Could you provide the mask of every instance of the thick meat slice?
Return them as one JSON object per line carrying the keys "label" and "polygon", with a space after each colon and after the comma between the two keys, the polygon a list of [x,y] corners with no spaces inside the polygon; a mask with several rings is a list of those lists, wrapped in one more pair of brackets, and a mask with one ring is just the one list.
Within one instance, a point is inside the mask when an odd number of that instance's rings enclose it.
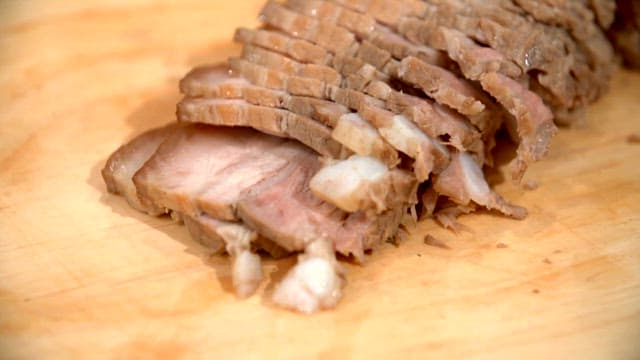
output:
{"label": "thick meat slice", "polygon": [[320,169],[321,165],[314,156],[302,156],[279,171],[277,175],[263,181],[250,189],[237,204],[238,213],[242,220],[256,230],[289,251],[302,250],[318,239],[327,239],[333,245],[335,250],[346,255],[352,254],[359,260],[363,260],[364,251],[373,247],[395,234],[405,208],[396,208],[374,217],[368,216],[362,212],[348,214],[317,198],[309,189],[309,181]]}
{"label": "thick meat slice", "polygon": [[485,180],[481,168],[469,154],[465,153],[456,152],[452,154],[451,161],[447,169],[436,177],[433,185],[436,192],[447,197],[458,204],[467,206],[472,201],[489,209],[495,209],[508,216],[518,219],[524,218],[527,214],[526,209],[508,203],[498,194],[491,190]]}
{"label": "thick meat slice", "polygon": [[323,155],[335,158],[343,158],[349,155],[350,151],[331,138],[331,130],[324,125],[310,118],[280,109],[253,105],[243,100],[196,98],[187,98],[182,100],[178,106],[178,119],[182,121],[214,125],[251,127],[267,134],[295,139],[308,146]]}
{"label": "thick meat slice", "polygon": [[299,154],[309,152],[299,145],[274,137],[266,136],[249,129],[218,128],[202,125],[188,125],[179,128],[160,146],[156,152],[134,176],[133,181],[143,204],[150,204],[156,207],[178,211],[188,216],[196,216],[204,212],[218,219],[229,221],[236,221],[235,204],[243,191],[265,178],[273,175]]}
{"label": "thick meat slice", "polygon": [[518,156],[512,172],[512,179],[520,181],[528,165],[541,159],[548,151],[551,139],[557,130],[553,122],[553,115],[536,94],[525,89],[516,81],[498,73],[490,73],[482,76],[481,81],[482,86],[490,93],[516,118],[518,135],[520,142],[517,152]]}
{"label": "thick meat slice", "polygon": [[138,197],[137,191],[132,179],[135,174],[155,152],[160,145],[176,128],[177,124],[171,124],[164,127],[150,130],[138,136],[128,143],[122,146],[118,149],[110,156],[101,172],[107,188],[110,192],[124,196],[130,206],[140,211],[153,215],[163,214],[165,210],[161,207],[157,207],[152,204],[143,204]]}
{"label": "thick meat slice", "polygon": [[480,101],[480,97],[477,90],[464,81],[456,77],[449,72],[441,68],[425,63],[414,57],[408,57],[401,61],[396,70],[397,76],[408,83],[418,87],[431,97],[443,104],[451,107],[466,115],[477,115],[485,109],[485,105]]}
{"label": "thick meat slice", "polygon": [[515,64],[507,59],[501,54],[492,48],[481,46],[477,44],[460,31],[444,27],[439,27],[431,34],[422,34],[423,36],[427,35],[429,39],[428,43],[438,49],[445,51],[459,66],[465,77],[472,80],[478,80],[482,74],[490,72],[498,72],[513,78],[517,78],[523,75],[521,69]]}
{"label": "thick meat slice", "polygon": [[385,164],[374,158],[366,156],[355,155],[346,160],[331,162],[314,175],[310,182],[310,188],[316,196],[335,205],[341,209],[348,212],[365,211],[370,210],[372,216],[382,213],[390,209],[399,208],[406,208],[408,204],[416,204],[417,181],[413,175],[405,171],[397,169],[388,170]]}

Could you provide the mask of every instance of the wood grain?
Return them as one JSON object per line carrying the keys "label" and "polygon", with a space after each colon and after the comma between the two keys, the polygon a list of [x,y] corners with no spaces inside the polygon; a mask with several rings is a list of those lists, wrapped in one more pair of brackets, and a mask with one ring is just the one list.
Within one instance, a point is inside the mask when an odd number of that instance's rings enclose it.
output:
{"label": "wood grain", "polygon": [[[396,247],[387,244],[370,256],[366,266],[348,265],[349,284],[338,309],[307,317],[274,308],[268,301],[274,279],[282,278],[293,259],[265,262],[268,279],[260,294],[242,302],[231,294],[228,262],[225,258],[208,256],[207,251],[190,240],[183,228],[165,219],[151,219],[130,209],[122,199],[106,194],[98,172],[109,153],[135,133],[173,119],[177,80],[193,65],[219,61],[239,50],[230,40],[235,26],[253,26],[262,1],[77,1],[0,1],[0,253],[0,358],[218,358],[241,357],[292,358],[388,358],[394,354],[411,358],[523,358],[636,359],[640,357],[640,148],[624,141],[630,133],[640,131],[640,74],[621,71],[615,76],[610,94],[592,107],[585,128],[561,131],[548,158],[533,167],[526,177],[540,182],[538,190],[526,191],[504,182],[497,187],[512,200],[528,207],[532,215],[521,223],[484,212],[461,219],[475,233],[454,235],[428,221],[418,224],[410,239]],[[426,245],[422,237],[428,233],[449,246],[450,250]]]}

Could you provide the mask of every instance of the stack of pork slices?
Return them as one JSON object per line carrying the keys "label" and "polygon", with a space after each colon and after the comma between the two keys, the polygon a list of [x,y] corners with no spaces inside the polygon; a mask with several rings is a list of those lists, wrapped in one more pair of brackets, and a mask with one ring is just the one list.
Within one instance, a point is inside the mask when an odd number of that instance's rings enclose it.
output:
{"label": "stack of pork slices", "polygon": [[518,219],[526,217],[526,209],[511,204],[489,187],[482,169],[492,165],[498,130],[506,129],[518,146],[510,171],[513,179],[520,182],[528,165],[544,157],[558,123],[576,122],[587,106],[605,91],[613,66],[613,51],[603,31],[610,24],[615,5],[614,1],[436,0],[290,0],[267,3],[261,13],[262,28],[236,30],[234,40],[243,44],[242,53],[224,64],[195,68],[179,84],[185,97],[178,106],[178,122],[144,133],[112,154],[102,173],[109,191],[125,196],[132,206],[151,215],[169,214],[185,224],[194,238],[216,251],[225,251],[231,256],[233,283],[239,297],[250,296],[263,280],[258,249],[277,257],[300,251],[298,262],[276,288],[273,300],[278,304],[304,313],[334,307],[340,298],[345,275],[336,258],[336,252],[362,262],[365,252],[397,235],[404,221],[416,218],[416,213],[434,217],[445,226],[456,228],[455,216],[484,207]]}

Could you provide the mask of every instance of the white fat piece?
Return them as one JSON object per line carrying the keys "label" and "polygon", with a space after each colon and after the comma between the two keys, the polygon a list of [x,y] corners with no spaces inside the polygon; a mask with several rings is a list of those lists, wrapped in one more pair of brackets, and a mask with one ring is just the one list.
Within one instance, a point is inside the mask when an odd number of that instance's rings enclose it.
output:
{"label": "white fat piece", "polygon": [[378,129],[383,138],[389,142],[395,148],[413,158],[417,158],[423,143],[427,142],[434,146],[440,151],[444,153],[448,153],[445,147],[429,137],[412,122],[403,115],[394,115],[390,126],[384,127]]}
{"label": "white fat piece", "polygon": [[312,313],[321,309],[334,308],[341,297],[341,290],[343,282],[333,248],[328,240],[322,239],[311,242],[305,249],[305,253],[299,256],[297,264],[289,271],[287,275],[277,287],[272,300],[278,305],[304,313]]}
{"label": "white fat piece", "polygon": [[332,138],[345,146],[357,154],[367,156],[375,156],[385,146],[385,142],[375,128],[356,113],[349,113],[341,116],[338,120],[331,134]]}
{"label": "white fat piece", "polygon": [[360,210],[370,202],[370,191],[372,187],[385,181],[389,175],[389,171],[385,165],[377,159],[366,156],[354,155],[346,160],[338,161],[334,162],[323,168],[311,179],[309,186],[313,193],[320,198],[333,204],[345,211],[350,212],[354,212]]}
{"label": "white fat piece", "polygon": [[449,152],[443,145],[429,137],[412,122],[403,115],[395,115],[388,126],[378,128],[379,132],[385,140],[398,150],[404,153],[415,160],[414,170],[419,181],[424,181],[428,179],[429,175],[436,164],[436,160],[432,152],[434,148],[444,156],[449,156]]}
{"label": "white fat piece", "polygon": [[259,285],[263,278],[260,257],[250,251],[250,244],[257,238],[257,234],[252,230],[241,224],[220,221],[216,230],[218,235],[224,240],[227,251],[232,258],[232,280],[234,288],[238,297],[243,298],[247,297],[253,294]]}
{"label": "white fat piece", "polygon": [[459,158],[460,163],[464,176],[464,185],[468,193],[472,200],[482,206],[486,206],[490,204],[491,191],[485,179],[481,168],[468,153],[465,152],[456,154]]}

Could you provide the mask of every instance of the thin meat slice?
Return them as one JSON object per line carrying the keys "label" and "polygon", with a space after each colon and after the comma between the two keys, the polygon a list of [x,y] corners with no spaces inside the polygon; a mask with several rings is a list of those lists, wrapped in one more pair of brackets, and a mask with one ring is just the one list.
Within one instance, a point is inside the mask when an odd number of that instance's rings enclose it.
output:
{"label": "thin meat slice", "polygon": [[330,67],[324,65],[314,64],[308,64],[300,63],[290,58],[272,51],[251,45],[245,44],[242,53],[243,58],[253,63],[277,70],[289,75],[296,76],[307,77],[319,80],[330,85],[339,85],[343,79],[340,74]]}
{"label": "thin meat slice", "polygon": [[515,118],[517,122],[517,130],[520,141],[517,152],[517,159],[512,171],[512,178],[517,181],[521,180],[528,165],[541,159],[548,151],[551,139],[557,130],[553,122],[553,115],[549,109],[536,94],[527,90],[514,80],[497,73],[490,73],[482,76],[480,80],[483,88],[497,99]]}
{"label": "thin meat slice", "polygon": [[244,77],[253,84],[271,89],[285,91],[293,95],[305,96],[321,98],[325,96],[329,84],[317,79],[293,75],[289,75],[280,71],[256,64],[238,57],[233,57],[229,59],[229,64],[233,75],[238,75]]}
{"label": "thin meat slice", "polygon": [[189,98],[212,98],[241,99],[255,105],[273,107],[284,107],[290,96],[287,92],[265,88],[266,87],[255,86],[245,79],[241,77],[230,75],[228,67],[224,64],[218,65],[209,65],[195,68],[188,73],[180,82],[180,91]]}
{"label": "thin meat slice", "polygon": [[460,205],[466,206],[472,201],[488,209],[494,209],[499,211],[505,215],[518,219],[526,218],[527,212],[524,208],[510,204],[499,195],[490,189],[485,179],[481,168],[469,154],[462,152],[454,152],[451,156],[451,161],[446,169],[436,177],[433,185],[436,192],[441,195],[446,196],[451,200]]}
{"label": "thin meat slice", "polygon": [[422,98],[395,90],[385,83],[378,81],[372,81],[365,90],[367,94],[385,101],[387,110],[404,115],[408,118],[430,137],[434,139],[448,137],[448,143],[460,150],[467,150],[482,154],[484,146],[482,142],[480,133],[469,123],[468,119],[458,113],[427,98]]}
{"label": "thin meat slice", "polygon": [[287,0],[284,5],[288,8],[306,16],[322,19],[327,22],[335,24],[345,28],[352,32],[359,38],[364,38],[376,28],[376,20],[353,11],[343,11],[343,8],[329,2],[316,0]]}
{"label": "thin meat slice", "polygon": [[178,106],[178,119],[181,121],[214,125],[251,127],[267,134],[295,139],[310,147],[320,154],[335,158],[343,158],[349,155],[350,151],[346,149],[331,137],[331,129],[313,119],[280,109],[253,105],[243,100],[196,98],[187,98],[182,100]]}
{"label": "thin meat slice", "polygon": [[160,145],[176,128],[177,124],[171,124],[164,127],[153,129],[139,135],[128,143],[122,146],[118,149],[110,156],[101,172],[103,178],[109,192],[124,196],[130,206],[138,210],[153,216],[162,214],[165,212],[163,208],[155,206],[152,204],[145,204],[140,201],[135,185],[132,180],[133,176],[155,152]]}
{"label": "thin meat slice", "polygon": [[477,44],[463,33],[457,30],[444,27],[438,27],[431,35],[422,34],[429,37],[428,43],[438,49],[445,51],[449,56],[453,60],[458,64],[463,74],[469,79],[474,80],[478,80],[482,74],[490,72],[498,72],[513,78],[517,78],[523,75],[521,69],[515,64],[507,59],[501,54],[492,48],[481,46]]}
{"label": "thin meat slice", "polygon": [[244,44],[250,44],[274,51],[278,52],[300,62],[306,63],[323,64],[329,63],[331,59],[331,54],[325,49],[308,41],[293,38],[273,30],[240,28],[235,31],[234,40]]}
{"label": "thin meat slice", "polygon": [[379,31],[372,34],[368,39],[374,45],[391,53],[395,59],[402,59],[409,56],[412,56],[426,63],[451,70],[452,66],[452,62],[446,54],[431,47],[424,45],[416,44],[412,43],[392,30],[378,27]]}
{"label": "thin meat slice", "polygon": [[261,18],[265,24],[301,38],[323,47],[335,54],[353,54],[357,49],[358,45],[354,34],[343,28],[335,25],[329,22],[319,21],[306,16],[301,15],[287,9],[278,3],[270,1],[266,4],[261,13]]}
{"label": "thin meat slice", "polygon": [[402,18],[408,16],[420,16],[425,13],[427,6],[424,2],[416,0],[358,0],[354,1],[340,0],[331,0],[334,2],[342,5],[356,11],[367,14],[384,24],[389,25],[394,25]]}
{"label": "thin meat slice", "polygon": [[349,112],[347,107],[329,101],[316,98],[292,95],[286,92],[255,85],[243,78],[229,74],[228,69],[223,65],[211,65],[197,68],[188,73],[181,81],[181,92],[191,98],[203,97],[208,98],[241,99],[255,105],[282,108],[303,116],[310,117],[330,127],[334,127],[339,117]]}
{"label": "thin meat slice", "polygon": [[479,46],[459,31],[441,27],[436,31],[440,37],[439,43],[459,65],[464,74],[470,79],[479,81],[484,89],[501,103],[510,114],[514,116],[517,124],[520,147],[518,151],[518,160],[513,174],[514,180],[520,180],[529,164],[540,159],[546,154],[551,138],[556,132],[553,122],[553,114],[538,95],[528,89],[519,82],[512,79],[504,74],[509,72],[504,68],[509,64],[502,55],[491,49]]}
{"label": "thin meat slice", "polygon": [[386,165],[373,157],[355,155],[345,160],[337,161],[332,161],[315,174],[309,185],[313,193],[320,198],[335,205],[346,212],[366,211],[371,210],[373,216],[394,208],[403,207],[416,202],[417,181],[413,175],[405,171],[397,169],[389,170]]}
{"label": "thin meat slice", "polygon": [[466,82],[456,77],[451,73],[441,68],[425,63],[414,57],[407,57],[401,61],[395,72],[398,78],[421,89],[428,95],[437,101],[454,109],[465,115],[476,115],[480,113],[485,109],[485,105],[480,101],[481,97],[476,89]]}

